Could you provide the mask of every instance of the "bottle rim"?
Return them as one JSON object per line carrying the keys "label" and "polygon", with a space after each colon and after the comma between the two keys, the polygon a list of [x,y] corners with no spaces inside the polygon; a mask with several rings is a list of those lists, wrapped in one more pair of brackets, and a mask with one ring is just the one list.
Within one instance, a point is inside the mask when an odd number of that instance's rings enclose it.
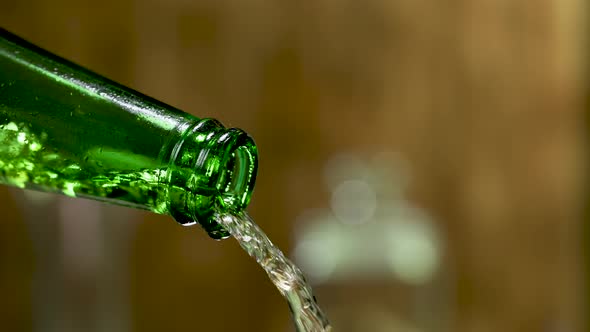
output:
{"label": "bottle rim", "polygon": [[212,217],[216,213],[238,213],[245,209],[249,203],[257,175],[258,159],[256,146],[252,138],[243,130],[235,128],[226,128],[218,121],[214,119],[202,119],[190,126],[171,151],[170,166],[175,166],[186,150],[191,148],[190,140],[196,140],[200,149],[188,167],[193,169],[196,174],[207,174],[209,195],[213,196],[211,210],[207,211],[195,210],[196,206],[187,202],[192,221],[174,217],[182,224],[188,226],[198,222],[212,238],[219,239],[226,238],[230,234]]}

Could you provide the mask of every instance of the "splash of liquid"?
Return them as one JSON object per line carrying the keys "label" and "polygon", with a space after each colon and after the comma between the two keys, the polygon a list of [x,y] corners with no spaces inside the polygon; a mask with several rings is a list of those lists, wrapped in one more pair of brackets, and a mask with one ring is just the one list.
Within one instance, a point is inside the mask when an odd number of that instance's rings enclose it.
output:
{"label": "splash of liquid", "polygon": [[216,217],[217,221],[227,229],[240,245],[265,271],[273,283],[288,303],[298,332],[330,332],[331,328],[326,316],[319,307],[310,287],[300,269],[289,260],[283,254],[268,238],[265,234],[246,213],[236,215],[223,214]]}

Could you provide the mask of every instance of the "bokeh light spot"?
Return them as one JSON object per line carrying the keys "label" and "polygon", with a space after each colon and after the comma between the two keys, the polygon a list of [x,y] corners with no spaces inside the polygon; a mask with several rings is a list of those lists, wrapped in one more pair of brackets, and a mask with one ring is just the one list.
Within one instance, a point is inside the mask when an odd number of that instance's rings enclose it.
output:
{"label": "bokeh light spot", "polygon": [[374,215],[377,204],[377,199],[375,191],[367,182],[360,180],[348,180],[340,183],[334,190],[332,194],[331,204],[334,215],[342,222],[348,224],[360,224],[369,221]]}

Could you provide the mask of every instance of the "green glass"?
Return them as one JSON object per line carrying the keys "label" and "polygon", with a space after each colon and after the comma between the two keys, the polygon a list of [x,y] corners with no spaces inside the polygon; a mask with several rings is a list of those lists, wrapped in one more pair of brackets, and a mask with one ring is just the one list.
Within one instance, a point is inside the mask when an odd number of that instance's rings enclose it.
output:
{"label": "green glass", "polygon": [[249,202],[255,181],[257,166],[257,150],[252,138],[240,129],[227,129],[214,119],[200,119],[114,82],[35,46],[0,28],[0,183],[30,189],[60,193],[74,197],[88,198],[169,215],[183,225],[199,224],[215,239],[227,237],[228,232],[213,219],[214,212],[236,213],[245,209]]}

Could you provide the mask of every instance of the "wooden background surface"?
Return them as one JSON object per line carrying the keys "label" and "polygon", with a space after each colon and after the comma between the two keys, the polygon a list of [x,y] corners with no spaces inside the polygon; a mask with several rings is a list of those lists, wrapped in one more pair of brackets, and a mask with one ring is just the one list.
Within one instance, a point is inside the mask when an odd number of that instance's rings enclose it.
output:
{"label": "wooden background surface", "polygon": [[[52,0],[0,0],[0,25],[48,49],[100,73],[196,115],[216,117],[227,125],[242,127],[256,139],[261,156],[260,172],[250,212],[277,245],[289,252],[294,246],[294,220],[306,209],[328,207],[330,193],[321,186],[324,165],[336,153],[346,152],[364,156],[391,150],[407,159],[412,175],[410,198],[432,216],[446,241],[438,282],[424,290],[368,280],[323,286],[317,291],[338,331],[445,331],[464,332],[583,331],[583,265],[580,230],[584,157],[582,106],[587,58],[583,45],[584,2],[579,0],[408,1],[404,0],[335,1],[189,0]],[[262,273],[232,241],[212,242],[199,230],[179,227],[168,218],[94,203],[0,188],[0,323],[5,331],[290,331],[287,307]],[[432,327],[404,310],[419,305],[399,295],[418,291],[443,324]],[[370,315],[381,310],[385,317],[399,317],[397,325]],[[446,297],[438,297],[440,287],[446,289]],[[382,307],[363,307],[363,303]]]}

